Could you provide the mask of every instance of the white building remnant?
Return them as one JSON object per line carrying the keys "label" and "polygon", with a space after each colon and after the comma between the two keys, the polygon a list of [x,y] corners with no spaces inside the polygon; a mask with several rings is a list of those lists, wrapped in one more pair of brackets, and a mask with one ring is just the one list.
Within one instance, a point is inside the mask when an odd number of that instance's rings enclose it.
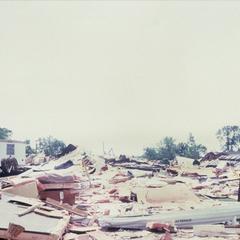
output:
{"label": "white building remnant", "polygon": [[3,159],[10,158],[8,157],[16,158],[17,161],[19,165],[25,164],[26,154],[26,145],[27,145],[25,141],[9,140],[2,140],[1,138],[0,143],[0,161]]}

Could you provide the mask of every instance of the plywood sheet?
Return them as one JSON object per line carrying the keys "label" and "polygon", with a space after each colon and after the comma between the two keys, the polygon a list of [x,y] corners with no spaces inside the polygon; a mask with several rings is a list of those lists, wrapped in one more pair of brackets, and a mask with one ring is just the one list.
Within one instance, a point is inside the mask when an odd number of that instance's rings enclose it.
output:
{"label": "plywood sheet", "polygon": [[69,216],[65,216],[61,219],[53,218],[40,215],[33,212],[30,213],[21,217],[17,215],[22,212],[23,208],[16,204],[8,202],[11,198],[11,196],[2,193],[2,198],[0,201],[0,216],[5,216],[0,218],[0,238],[6,238],[6,232],[10,222],[21,226],[25,228],[25,231],[19,235],[18,239],[23,239],[27,240],[29,239],[33,239],[31,233],[43,237],[42,239],[59,239],[62,233],[65,229],[69,221]]}

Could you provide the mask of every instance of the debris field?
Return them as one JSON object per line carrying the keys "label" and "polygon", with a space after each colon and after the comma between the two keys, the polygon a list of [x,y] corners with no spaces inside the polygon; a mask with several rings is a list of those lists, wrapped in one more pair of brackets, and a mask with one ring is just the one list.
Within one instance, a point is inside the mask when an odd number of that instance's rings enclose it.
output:
{"label": "debris field", "polygon": [[239,221],[240,215],[239,173],[240,169],[237,164],[230,164],[225,160],[204,158],[199,165],[180,164],[176,162],[170,166],[166,166],[159,163],[137,158],[129,158],[122,154],[119,158],[103,156],[88,155],[81,152],[79,148],[70,149],[55,159],[49,160],[40,154],[28,159],[28,170],[18,175],[0,178],[1,184],[0,215],[0,239],[30,240],[56,240],[60,239],[69,240],[79,240],[142,239],[146,240],[197,239],[239,239],[240,229]]}

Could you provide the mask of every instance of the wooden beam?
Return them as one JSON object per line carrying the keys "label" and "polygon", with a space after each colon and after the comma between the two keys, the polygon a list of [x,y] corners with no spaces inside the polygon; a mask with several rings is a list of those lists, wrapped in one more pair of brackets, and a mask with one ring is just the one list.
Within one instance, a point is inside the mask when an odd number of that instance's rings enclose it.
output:
{"label": "wooden beam", "polygon": [[58,208],[61,209],[68,211],[69,213],[73,213],[73,214],[85,217],[88,215],[87,212],[84,211],[76,208],[72,208],[69,204],[62,204],[59,202],[50,198],[47,198],[45,202],[50,205]]}

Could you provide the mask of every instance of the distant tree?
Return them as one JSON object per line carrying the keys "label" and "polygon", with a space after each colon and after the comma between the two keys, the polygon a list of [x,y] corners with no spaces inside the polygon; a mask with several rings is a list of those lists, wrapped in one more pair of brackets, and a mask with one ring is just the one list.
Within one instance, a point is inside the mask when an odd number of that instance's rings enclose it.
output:
{"label": "distant tree", "polygon": [[240,127],[235,125],[231,126],[227,125],[229,126],[225,126],[218,130],[216,134],[217,138],[219,141],[221,146],[224,151],[234,151],[239,150],[240,138]]}
{"label": "distant tree", "polygon": [[37,143],[36,148],[37,152],[43,152],[48,156],[55,156],[62,152],[62,151],[66,146],[64,142],[55,138],[54,138],[51,136],[44,138],[39,138],[37,141]]}
{"label": "distant tree", "polygon": [[170,161],[174,160],[176,156],[176,147],[175,140],[171,137],[166,137],[155,147],[148,147],[144,149],[144,153],[143,156],[148,159],[151,160],[159,160],[163,163],[168,164],[170,163]]}
{"label": "distant tree", "polygon": [[12,133],[12,131],[6,128],[0,128],[0,139],[7,139],[11,137]]}
{"label": "distant tree", "polygon": [[188,157],[192,158],[196,160],[200,158],[206,151],[207,149],[204,145],[198,144],[195,142],[195,138],[194,137],[190,132],[188,142],[189,149],[189,153]]}
{"label": "distant tree", "polygon": [[26,148],[26,155],[27,157],[32,154],[36,154],[36,149],[32,148],[30,144],[30,140],[27,140],[25,141],[27,145]]}
{"label": "distant tree", "polygon": [[181,142],[177,144],[177,148],[176,151],[177,155],[184,157],[187,157],[185,156],[189,155],[189,147],[187,143]]}
{"label": "distant tree", "polygon": [[158,160],[159,158],[158,152],[157,152],[156,148],[150,147],[148,147],[144,149],[144,152],[143,157],[148,159],[151,160]]}
{"label": "distant tree", "polygon": [[174,160],[176,156],[176,147],[175,140],[171,137],[165,137],[160,143],[158,146],[158,151],[159,159],[163,161],[164,162],[166,162]]}
{"label": "distant tree", "polygon": [[205,153],[207,149],[204,145],[198,144],[196,142],[194,137],[190,132],[189,137],[187,142],[181,142],[177,144],[175,142],[177,141],[171,137],[166,137],[155,147],[148,147],[144,149],[144,153],[143,156],[148,159],[151,160],[160,160],[164,163],[169,163],[176,158],[176,155],[180,155],[179,156],[191,158],[197,160]]}
{"label": "distant tree", "polygon": [[190,158],[197,160],[198,159],[205,153],[207,149],[204,145],[200,144],[197,144],[193,135],[190,132],[189,137],[187,143],[184,143],[182,142],[177,145],[177,149],[176,151],[179,156]]}

